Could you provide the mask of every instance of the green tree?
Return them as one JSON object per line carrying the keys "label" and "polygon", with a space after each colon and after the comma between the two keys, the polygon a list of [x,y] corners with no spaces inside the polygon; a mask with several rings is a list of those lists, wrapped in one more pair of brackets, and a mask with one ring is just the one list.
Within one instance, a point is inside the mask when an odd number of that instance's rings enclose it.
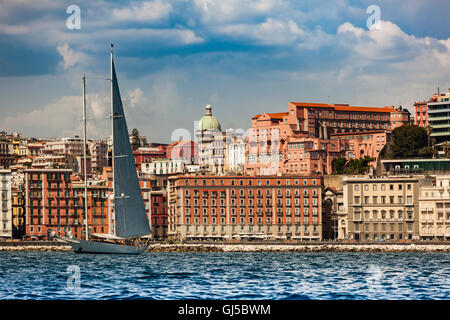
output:
{"label": "green tree", "polygon": [[132,150],[137,150],[139,146],[139,132],[137,128],[134,128],[131,133],[131,142]]}
{"label": "green tree", "polygon": [[338,174],[342,174],[344,171],[344,167],[347,160],[346,158],[335,158],[334,160],[333,158],[332,165],[334,173]]}
{"label": "green tree", "polygon": [[408,124],[398,127],[393,131],[391,148],[392,158],[406,158],[411,157],[424,156],[430,154],[425,148],[428,146],[428,136],[427,132],[425,128],[410,124]]}
{"label": "green tree", "polygon": [[369,168],[369,163],[375,160],[374,159],[368,156],[363,157],[365,158],[355,159],[350,159],[348,164],[346,168],[344,169],[344,173],[349,174],[362,174],[368,172],[370,167]]}

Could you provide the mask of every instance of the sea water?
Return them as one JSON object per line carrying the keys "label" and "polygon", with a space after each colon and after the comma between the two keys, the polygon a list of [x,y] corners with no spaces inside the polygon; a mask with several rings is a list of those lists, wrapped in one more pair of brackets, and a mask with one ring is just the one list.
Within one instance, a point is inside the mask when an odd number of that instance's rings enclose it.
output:
{"label": "sea water", "polygon": [[147,253],[135,256],[127,255],[100,255],[78,254],[71,252],[0,252],[0,299],[75,299],[79,300],[136,299],[155,299],[159,300],[180,299],[328,299],[450,299],[450,253],[352,253],[348,252],[296,253],[243,252],[213,253],[188,252],[184,253]]}

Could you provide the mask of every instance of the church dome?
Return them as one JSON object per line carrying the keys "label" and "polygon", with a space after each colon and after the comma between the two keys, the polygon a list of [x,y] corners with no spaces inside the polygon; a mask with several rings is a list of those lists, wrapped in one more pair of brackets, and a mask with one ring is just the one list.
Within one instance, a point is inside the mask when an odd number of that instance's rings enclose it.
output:
{"label": "church dome", "polygon": [[221,127],[219,121],[212,114],[212,105],[208,104],[205,109],[205,114],[200,120],[198,124],[198,130],[202,131],[209,130],[216,130],[221,131]]}

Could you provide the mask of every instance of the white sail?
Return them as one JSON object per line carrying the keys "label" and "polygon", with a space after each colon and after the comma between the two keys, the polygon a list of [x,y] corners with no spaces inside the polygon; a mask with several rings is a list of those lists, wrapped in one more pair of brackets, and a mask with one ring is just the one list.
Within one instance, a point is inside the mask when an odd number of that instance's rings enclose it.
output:
{"label": "white sail", "polygon": [[115,227],[115,235],[123,238],[138,237],[149,234],[151,232],[148,218],[146,213],[135,165],[135,161],[133,156],[124,112],[115,70],[113,58],[111,53],[112,104],[113,124],[113,145],[114,197]]}

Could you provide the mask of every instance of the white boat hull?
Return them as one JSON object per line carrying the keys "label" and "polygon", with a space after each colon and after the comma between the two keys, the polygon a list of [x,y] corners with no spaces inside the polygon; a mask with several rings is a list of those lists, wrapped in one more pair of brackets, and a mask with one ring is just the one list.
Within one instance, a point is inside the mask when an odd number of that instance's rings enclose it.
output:
{"label": "white boat hull", "polygon": [[125,245],[109,243],[94,241],[80,240],[76,239],[64,240],[71,245],[75,253],[83,253],[106,254],[140,254],[145,252],[148,246],[141,247],[129,245]]}

